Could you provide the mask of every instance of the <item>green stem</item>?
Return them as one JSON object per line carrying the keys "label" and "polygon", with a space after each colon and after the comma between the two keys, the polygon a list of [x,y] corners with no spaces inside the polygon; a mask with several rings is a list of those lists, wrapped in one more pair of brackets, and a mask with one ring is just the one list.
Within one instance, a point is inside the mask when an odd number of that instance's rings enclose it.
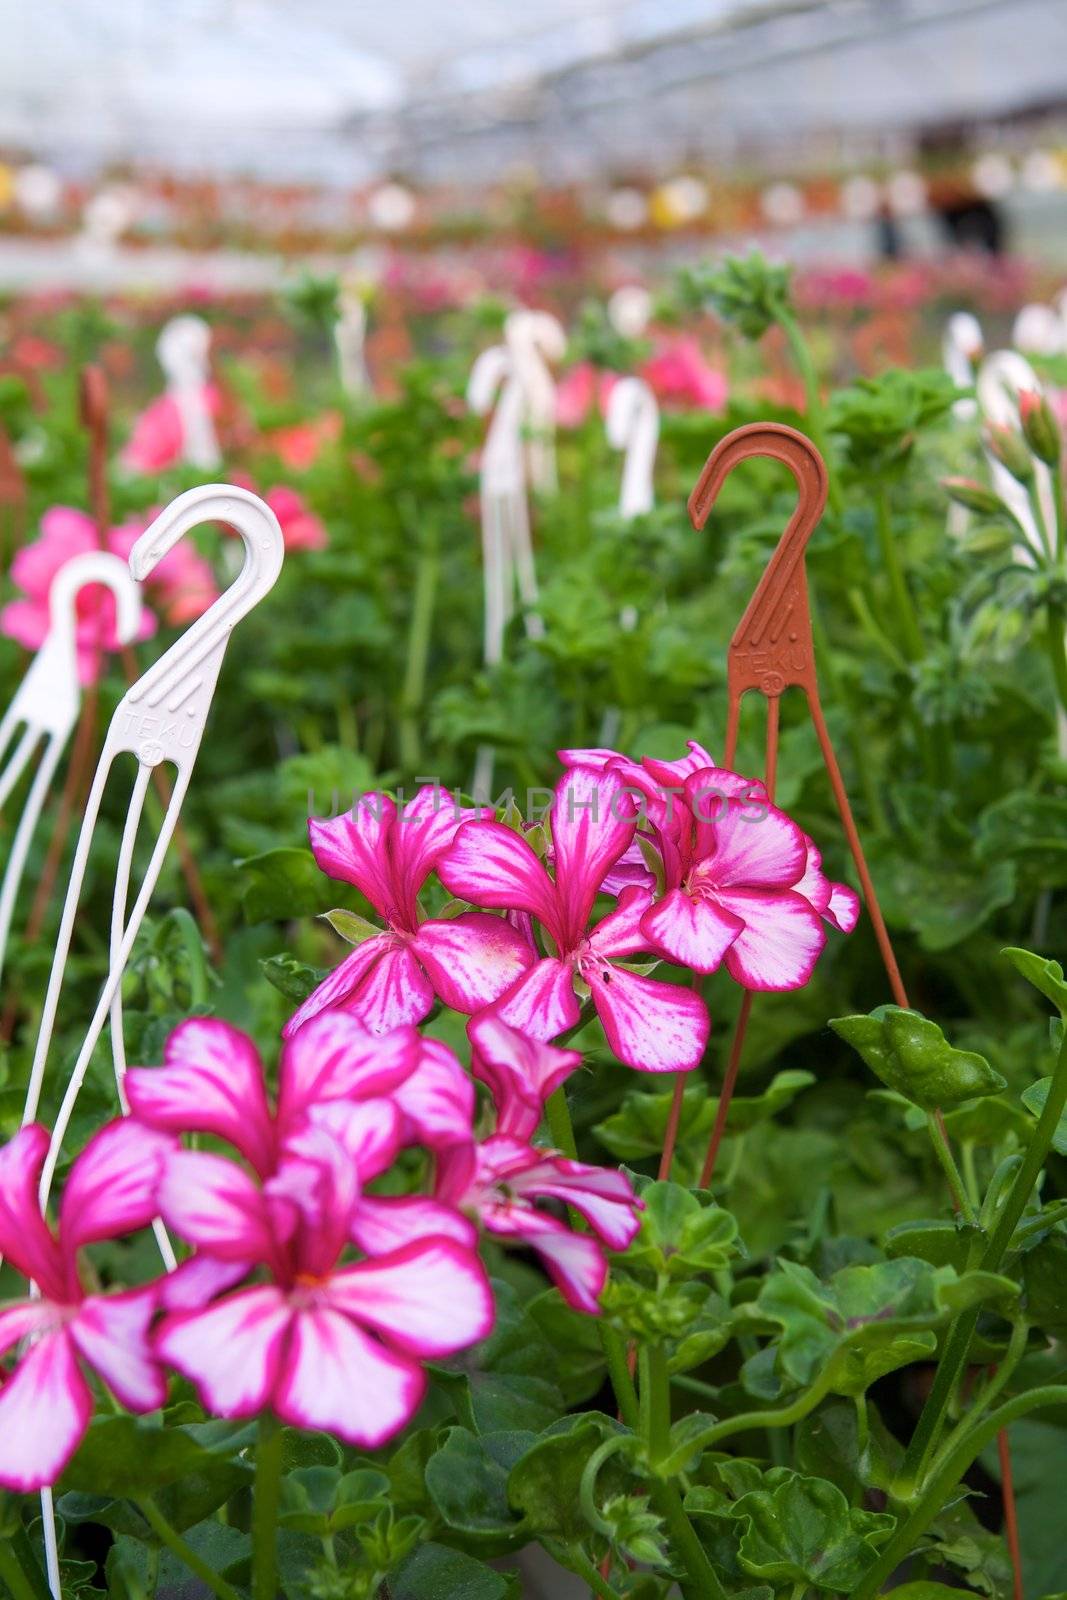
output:
{"label": "green stem", "polygon": [[1046,637],[1046,644],[1057,692],[1062,710],[1067,711],[1067,649],[1065,649],[1065,620],[1063,612],[1059,606],[1049,605],[1048,610]]}
{"label": "green stem", "polygon": [[566,1096],[565,1087],[561,1086],[548,1097],[545,1103],[546,1118],[555,1148],[571,1159],[576,1159],[577,1151],[572,1121]]}
{"label": "green stem", "polygon": [[1042,541],[1044,548],[1044,552],[1050,563],[1053,559],[1054,540],[1045,520],[1044,510],[1035,475],[1030,478],[1027,488],[1032,517]]}
{"label": "green stem", "polygon": [[[822,1400],[829,1391],[828,1375],[824,1374],[796,1400],[787,1406],[768,1410],[744,1412],[709,1425],[707,1429],[691,1440],[687,1440],[685,1447],[686,1456],[708,1449],[737,1433],[790,1426],[806,1417]],[[661,1466],[661,1470],[670,1470],[675,1464],[668,1458]]]}
{"label": "green stem", "polygon": [[912,1550],[933,1521],[971,1464],[1000,1431],[1030,1411],[1043,1407],[1067,1404],[1067,1385],[1049,1385],[1032,1390],[1007,1402],[967,1432],[931,1477],[911,1514],[899,1526],[875,1562],[852,1592],[850,1600],[872,1600],[896,1568]]}
{"label": "green stem", "polygon": [[674,1484],[665,1480],[651,1480],[653,1502],[666,1522],[676,1550],[686,1569],[688,1579],[680,1581],[680,1587],[685,1600],[727,1600],[726,1592],[718,1578],[703,1547],[690,1522]]}
{"label": "green stem", "polygon": [[1064,481],[1062,458],[1051,468],[1052,489],[1055,512],[1056,538],[1056,561],[1062,563],[1067,552],[1067,522],[1065,518]]}
{"label": "green stem", "polygon": [[961,1158],[962,1176],[967,1195],[973,1211],[977,1211],[981,1203],[981,1195],[976,1166],[975,1145],[973,1140],[961,1140]]}
{"label": "green stem", "polygon": [[252,1600],[277,1600],[277,1525],[280,1496],[283,1436],[280,1424],[272,1413],[264,1412],[260,1416],[256,1449],[253,1510],[252,1517]]}
{"label": "green stem", "polygon": [[543,1546],[558,1564],[569,1570],[584,1581],[599,1600],[620,1600],[619,1594],[600,1573],[577,1544],[564,1545],[550,1540]]}
{"label": "green stem", "polygon": [[[1067,1099],[1067,1039],[1065,1035],[1051,1081],[1047,1100],[978,1264],[983,1271],[997,1272],[1013,1238],[1017,1226],[1043,1167]],[[958,1318],[950,1329],[928,1398],[906,1452],[895,1490],[899,1498],[909,1498],[912,1486],[922,1481],[929,1458],[935,1448],[946,1408],[965,1365],[979,1313],[975,1307]]]}
{"label": "green stem", "polygon": [[170,919],[178,930],[182,945],[187,957],[189,968],[191,1009],[197,1010],[207,1006],[210,996],[210,977],[207,964],[203,939],[196,921],[185,907],[176,906],[169,913]]}
{"label": "green stem", "polygon": [[134,1503],[160,1541],[170,1552],[211,1590],[218,1600],[241,1600],[239,1592],[209,1566],[173,1527],[153,1500],[146,1496],[135,1499]]}
{"label": "green stem", "polygon": [[425,691],[427,669],[440,564],[436,551],[424,549],[418,559],[412,608],[409,625],[405,676],[402,691],[398,734],[400,760],[406,772],[415,775],[421,763],[420,717]]}
{"label": "green stem", "polygon": [[670,1397],[670,1381],[668,1372],[666,1350],[661,1343],[645,1345],[640,1352],[641,1400],[649,1462],[653,1471],[657,1470],[660,1464],[669,1455],[671,1418]]}
{"label": "green stem", "polygon": [[925,646],[914,605],[905,577],[893,531],[888,490],[884,483],[878,486],[876,502],[876,525],[881,556],[888,580],[904,655],[911,661],[920,660],[925,654]]}
{"label": "green stem", "polygon": [[926,1126],[934,1152],[947,1180],[957,1208],[964,1221],[973,1226],[976,1220],[972,1206],[946,1137],[932,1112],[926,1112]]}
{"label": "green stem", "polygon": [[22,1568],[14,1552],[8,1539],[4,1538],[0,1542],[0,1577],[12,1596],[12,1600],[38,1600],[37,1592]]}

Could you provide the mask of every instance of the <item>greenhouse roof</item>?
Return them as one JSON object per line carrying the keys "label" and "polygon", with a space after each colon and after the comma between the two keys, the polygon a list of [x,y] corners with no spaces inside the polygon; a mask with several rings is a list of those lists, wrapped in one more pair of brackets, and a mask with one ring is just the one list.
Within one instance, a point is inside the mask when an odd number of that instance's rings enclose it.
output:
{"label": "greenhouse roof", "polygon": [[387,5],[345,0],[61,0],[0,0],[0,145],[57,160],[73,171],[131,159],[188,170],[251,171],[277,176],[359,182],[391,169],[430,179],[489,179],[523,162],[556,179],[586,178],[604,169],[669,164],[692,154],[715,158],[795,144],[797,138],[890,136],[941,119],[991,118],[1062,100],[1062,63],[1067,55],[1067,8],[1036,0],[526,0],[393,0]]}

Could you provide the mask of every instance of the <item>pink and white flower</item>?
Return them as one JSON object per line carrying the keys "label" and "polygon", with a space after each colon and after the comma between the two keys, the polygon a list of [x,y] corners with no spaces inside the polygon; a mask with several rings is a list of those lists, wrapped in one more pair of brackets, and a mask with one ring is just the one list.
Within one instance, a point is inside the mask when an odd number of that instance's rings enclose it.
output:
{"label": "pink and white flower", "polygon": [[355,1014],[372,1032],[381,1033],[426,1017],[437,997],[454,1010],[468,1015],[494,1002],[535,959],[528,943],[504,920],[476,910],[448,919],[423,920],[417,896],[464,820],[482,815],[478,809],[459,809],[434,785],[421,788],[401,812],[387,794],[363,794],[350,812],[332,820],[309,820],[310,845],[320,868],[330,876],[355,885],[388,925],[386,930],[358,945],[290,1018],[283,1031],[286,1038],[325,1009],[339,1007]]}
{"label": "pink and white flower", "polygon": [[156,1215],[158,1186],[173,1140],[124,1119],[100,1129],[74,1163],[64,1191],[55,1234],[44,1219],[38,1201],[38,1187],[49,1144],[48,1131],[35,1123],[23,1128],[0,1151],[0,1252],[39,1290],[39,1296],[0,1306],[0,1356],[21,1345],[21,1355],[0,1389],[0,1486],[25,1494],[56,1482],[87,1429],[94,1405],[85,1370],[97,1373],[127,1409],[144,1413],[162,1405],[166,1390],[164,1375],[151,1349],[149,1333],[157,1302],[158,1284],[118,1293],[87,1292],[80,1273],[79,1253],[85,1246],[142,1228]]}
{"label": "pink and white flower", "polygon": [[169,1227],[215,1260],[261,1265],[269,1280],[224,1295],[206,1306],[173,1312],[162,1321],[155,1338],[156,1353],[194,1383],[204,1404],[222,1417],[244,1417],[269,1409],[295,1427],[330,1430],[350,1444],[371,1449],[384,1443],[413,1417],[426,1390],[422,1361],[450,1355],[489,1335],[493,1320],[492,1293],[483,1267],[471,1249],[447,1237],[420,1238],[376,1258],[345,1265],[342,1260],[359,1202],[359,1178],[349,1154],[324,1126],[310,1125],[291,1141],[271,1177],[261,1183],[237,1164],[204,1152],[180,1152],[169,1160],[159,1196],[160,1210]]}
{"label": "pink and white flower", "polygon": [[665,894],[641,916],[641,926],[651,949],[700,973],[711,973],[724,961],[734,980],[753,990],[791,989],[807,982],[825,942],[824,920],[842,932],[851,932],[859,916],[859,899],[848,885],[831,882],[821,871],[821,856],[812,839],[770,801],[764,783],[718,767],[709,753],[695,741],[689,741],[689,754],[675,762],[646,757],[639,762],[606,748],[560,752],[565,765],[616,773],[642,797],[642,821],[648,828],[645,838],[661,856]]}
{"label": "pink and white flower", "polygon": [[[412,1027],[403,1026],[382,1037],[372,1034],[345,1012],[327,1012],[312,1020],[282,1047],[277,1104],[272,1108],[265,1087],[263,1065],[251,1039],[220,1019],[196,1018],[179,1025],[168,1038],[161,1068],[129,1068],[123,1081],[132,1115],[149,1127],[174,1134],[206,1133],[229,1142],[263,1181],[270,1179],[309,1125],[323,1127],[348,1151],[363,1186],[388,1168],[402,1147],[418,1144],[440,1150],[472,1139],[474,1087],[455,1056],[441,1042],[421,1039]],[[441,1234],[473,1245],[475,1233],[460,1216],[425,1196],[381,1197],[363,1193],[352,1219],[352,1240],[373,1255],[420,1236]],[[211,1248],[202,1244],[202,1255],[181,1265],[164,1290],[168,1306],[196,1304],[205,1285],[209,1293],[239,1280],[252,1268],[252,1260],[229,1258],[221,1271],[204,1264]]]}
{"label": "pink and white flower", "polygon": [[533,914],[548,934],[556,951],[531,965],[492,1006],[501,1019],[535,1038],[549,1041],[577,1024],[581,1011],[575,987],[579,982],[591,996],[612,1051],[626,1064],[645,1071],[688,1071],[700,1063],[710,1026],[704,1002],[694,993],[631,971],[618,961],[651,948],[640,921],[653,902],[650,890],[632,885],[621,890],[616,909],[590,930],[588,923],[601,885],[634,842],[637,819],[633,795],[616,771],[573,768],[561,777],[550,812],[554,878],[523,837],[495,821],[465,822],[438,864],[439,877],[452,892],[477,904]]}

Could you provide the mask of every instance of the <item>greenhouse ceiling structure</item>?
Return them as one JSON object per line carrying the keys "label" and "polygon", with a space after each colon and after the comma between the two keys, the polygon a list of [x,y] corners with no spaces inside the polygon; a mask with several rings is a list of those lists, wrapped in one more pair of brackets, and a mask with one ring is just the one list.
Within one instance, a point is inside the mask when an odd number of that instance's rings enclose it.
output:
{"label": "greenhouse ceiling structure", "polygon": [[430,181],[488,181],[526,164],[550,181],[585,180],[603,171],[665,167],[685,159],[772,158],[805,142],[873,148],[924,127],[934,106],[939,121],[993,121],[1063,105],[1067,6],[1052,0],[523,0],[481,0],[443,5],[431,0],[166,0],[0,0],[0,147],[49,159],[76,173],[132,161],[187,171],[270,173],[274,177],[356,183],[390,172]]}

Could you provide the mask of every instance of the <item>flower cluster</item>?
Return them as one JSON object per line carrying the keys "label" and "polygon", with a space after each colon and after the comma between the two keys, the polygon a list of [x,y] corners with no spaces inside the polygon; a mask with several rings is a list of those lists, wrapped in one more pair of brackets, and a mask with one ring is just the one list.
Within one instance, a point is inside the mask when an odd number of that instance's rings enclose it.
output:
{"label": "flower cluster", "polygon": [[[309,822],[314,857],[326,874],[357,886],[388,926],[363,940],[289,1020],[288,1036],[329,1007],[342,1007],[375,1032],[423,1019],[437,999],[465,1015],[495,1015],[526,1035],[549,1042],[579,1025],[584,1000],[595,1009],[613,1053],[628,1066],[650,1072],[689,1071],[699,1064],[707,1043],[710,1018],[696,989],[648,975],[648,965],[663,961],[706,975],[724,964],[732,978],[749,990],[787,990],[805,985],[826,942],[826,924],[851,932],[860,908],[854,891],[825,877],[816,845],[769,797],[763,784],[718,767],[709,753],[695,742],[681,761],[631,760],[611,750],[568,750],[547,818],[536,830],[517,829],[477,808],[465,810],[434,787],[423,788],[402,811],[385,795],[365,795],[344,817]],[[418,893],[434,870],[447,891],[472,908],[450,918],[423,919]],[[614,898],[614,908],[595,919],[601,897]]]}
{"label": "flower cluster", "polygon": [[[282,1049],[276,1096],[269,1096],[260,1059],[250,1039],[219,1019],[191,1019],[172,1032],[161,1067],[133,1068],[124,1079],[131,1114],[99,1132],[71,1168],[54,1234],[39,1210],[37,1191],[49,1137],[39,1125],[25,1128],[0,1151],[0,1248],[38,1292],[0,1310],[0,1356],[20,1352],[0,1391],[0,1486],[27,1492],[57,1480],[92,1416],[92,1374],[132,1411],[155,1410],[165,1399],[167,1368],[187,1377],[210,1412],[233,1419],[269,1410],[295,1427],[325,1429],[364,1449],[379,1446],[411,1419],[426,1390],[423,1362],[449,1356],[488,1336],[493,1323],[493,1295],[477,1249],[480,1230],[534,1249],[572,1306],[595,1313],[607,1273],[602,1245],[623,1249],[638,1229],[630,1181],[531,1145],[546,1098],[580,1062],[580,1056],[524,1037],[495,1018],[471,1024],[473,1079],[450,1050],[407,1025],[374,1035],[353,1017],[334,1010],[307,1022]],[[157,1217],[190,1249],[174,1272],[133,1290],[98,1292],[82,1259],[84,1247],[142,1229]],[[402,1151],[421,1149],[426,1180],[417,1191],[395,1192],[410,1163],[390,1173]],[[497,1113],[490,1133],[477,1138],[475,1078],[487,1084]],[[565,1203],[584,1218],[590,1231],[574,1233],[561,1213]],[[216,1149],[185,1149],[183,1135],[208,1135]],[[388,1194],[374,1187],[388,1173]]]}

